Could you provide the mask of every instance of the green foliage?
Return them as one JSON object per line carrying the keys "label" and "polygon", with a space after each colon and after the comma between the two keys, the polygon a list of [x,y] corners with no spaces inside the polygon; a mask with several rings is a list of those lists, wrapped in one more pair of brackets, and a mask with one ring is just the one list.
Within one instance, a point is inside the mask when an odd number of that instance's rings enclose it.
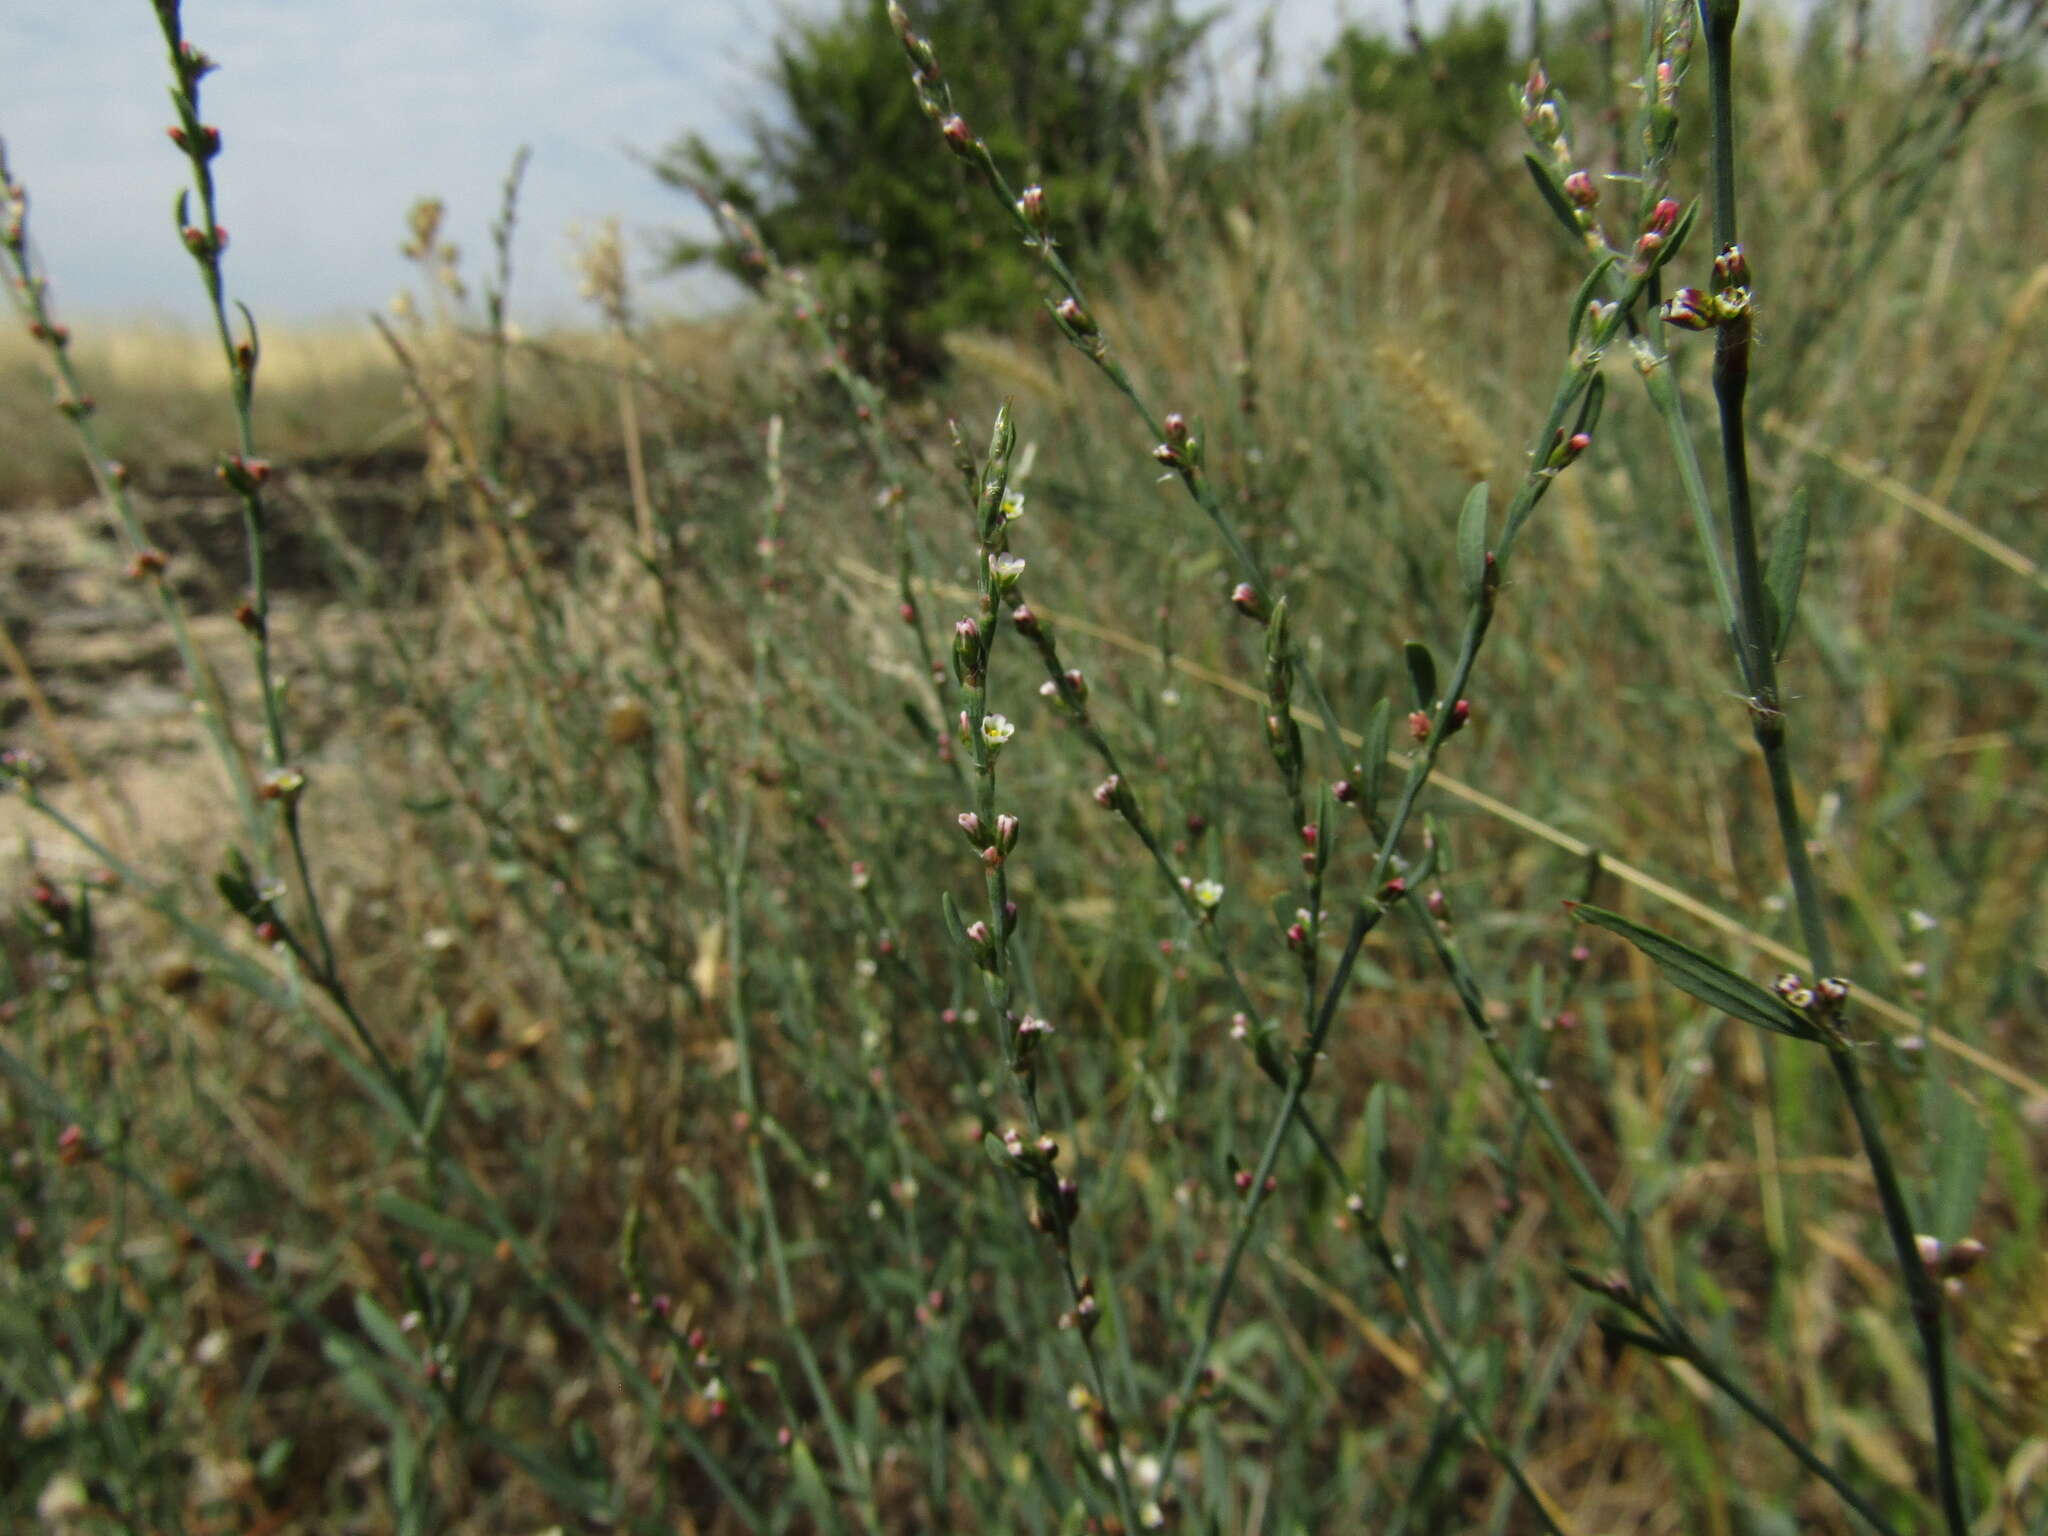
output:
{"label": "green foliage", "polygon": [[[1731,1531],[1828,1528],[1829,1482],[1873,1532],[1933,1531],[1912,1315],[1945,1318],[1967,1393],[1961,1478],[1986,1510],[2032,1474],[2041,1386],[2041,1003],[2043,645],[2037,587],[1958,526],[2035,548],[2042,373],[2011,251],[2039,251],[2039,198],[1978,196],[2032,147],[1993,111],[1969,142],[1932,115],[1900,154],[1949,216],[1865,225],[1838,261],[1874,264],[1883,292],[1805,351],[1760,346],[1759,377],[1834,380],[1782,427],[1752,420],[1754,505],[1777,513],[1745,630],[1790,651],[1775,740],[1815,808],[1824,908],[1855,990],[1762,987],[1793,934],[1762,900],[1788,881],[1752,725],[1684,508],[1713,428],[1656,381],[1706,382],[1710,342],[1656,326],[1638,219],[1666,182],[1609,177],[1586,241],[1563,241],[1502,142],[1516,109],[1475,89],[1470,144],[1385,154],[1390,128],[1355,104],[1279,102],[1280,135],[1215,149],[1233,198],[1158,200],[1165,271],[1101,289],[1056,192],[1043,280],[1092,320],[1010,409],[992,379],[892,402],[843,359],[816,283],[778,271],[763,309],[667,354],[615,292],[599,353],[455,322],[388,333],[446,466],[433,586],[339,524],[302,456],[249,541],[321,520],[348,603],[277,607],[275,686],[195,649],[180,686],[225,775],[190,774],[202,827],[148,844],[28,752],[0,756],[43,865],[0,942],[0,1528],[892,1531],[1655,1529],[1673,1507],[1724,1507]],[[163,636],[270,643],[181,576],[209,558],[162,505],[133,503],[82,400],[93,370],[51,335],[42,274],[15,239],[15,291],[101,482]],[[1759,68],[1744,229],[1781,335],[1833,292],[1784,253],[1822,243],[1832,161],[1763,137],[1790,74],[1783,51]],[[1641,55],[1625,39],[1556,117],[1524,108],[1545,190],[1606,153],[1602,103],[1631,101]],[[537,437],[586,375],[625,451],[578,488]],[[1873,141],[1923,89],[1917,61],[1889,62],[1892,94],[1840,95],[1846,142]],[[1946,486],[1947,533],[1885,515],[1864,452],[1905,486]],[[1895,1211],[1854,1159],[1863,1121],[1897,1127]],[[525,391],[507,453],[467,430],[505,378]],[[930,123],[894,178],[965,186]],[[31,656],[105,655],[53,623],[37,582]],[[998,93],[961,80],[959,102],[1003,158]],[[981,256],[988,328],[1032,317]],[[1666,245],[1673,281],[1711,270],[1680,219]],[[105,787],[158,741],[123,716]],[[1677,1358],[1724,1413],[1619,1350]],[[1009,248],[988,187],[962,215]],[[1809,1445],[1771,1404],[1841,1431]]]}
{"label": "green foliage", "polygon": [[1476,144],[1504,121],[1505,83],[1515,78],[1521,62],[1514,55],[1509,18],[1502,11],[1488,10],[1470,18],[1454,17],[1433,37],[1399,41],[1348,26],[1324,60],[1324,70],[1356,109],[1398,125],[1402,143],[1438,152],[1450,147]]}
{"label": "green foliage", "polygon": [[[1008,242],[991,239],[962,168],[934,150],[934,135],[906,84],[904,53],[878,2],[849,0],[835,17],[793,24],[777,42],[745,156],[728,159],[693,134],[672,144],[656,167],[663,180],[728,201],[752,218],[777,256],[810,272],[835,315],[843,316],[862,360],[900,379],[930,370],[945,330],[1016,312],[1032,291],[1028,264]],[[1172,109],[1207,21],[1182,19],[1168,0],[932,0],[917,11],[984,118],[975,124],[997,157],[1042,185],[1068,239],[1114,259],[1137,260],[1156,250],[1160,232],[1143,187],[1148,161],[1170,139]],[[672,252],[679,265],[714,260],[743,277],[752,275],[723,249],[679,241]]]}

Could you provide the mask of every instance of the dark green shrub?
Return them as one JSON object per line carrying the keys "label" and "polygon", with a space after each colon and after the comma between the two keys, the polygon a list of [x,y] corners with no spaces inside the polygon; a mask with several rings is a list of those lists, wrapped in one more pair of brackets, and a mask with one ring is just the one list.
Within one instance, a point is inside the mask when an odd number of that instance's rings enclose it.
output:
{"label": "dark green shrub", "polygon": [[[878,0],[847,0],[835,17],[792,24],[776,43],[761,109],[749,124],[750,149],[738,159],[721,156],[694,134],[672,143],[656,166],[664,181],[728,200],[752,218],[781,259],[809,271],[863,359],[902,379],[930,371],[946,329],[1020,311],[1032,291],[1024,254],[988,237],[961,168],[931,153],[931,130],[906,85],[903,52]],[[930,0],[916,7],[918,24],[976,77],[961,80],[987,117],[977,125],[995,154],[1042,184],[1068,238],[1117,259],[1138,260],[1156,246],[1158,230],[1145,193],[1146,168],[1171,140],[1174,103],[1207,22],[1181,19],[1174,0]],[[713,260],[744,276],[720,249],[679,240],[672,253],[679,265]]]}

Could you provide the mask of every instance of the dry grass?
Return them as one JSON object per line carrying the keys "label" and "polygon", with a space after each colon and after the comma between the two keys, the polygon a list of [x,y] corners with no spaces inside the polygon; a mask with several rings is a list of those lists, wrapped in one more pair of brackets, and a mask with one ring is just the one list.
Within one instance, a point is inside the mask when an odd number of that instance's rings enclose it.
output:
{"label": "dry grass", "polygon": [[[334,1021],[250,1001],[174,920],[106,901],[104,991],[35,1004],[48,1072],[96,1124],[133,1112],[133,1157],[239,1248],[264,1247],[317,1320],[293,1320],[188,1244],[187,1228],[128,1212],[108,1169],[59,1167],[49,1127],[9,1109],[4,1135],[39,1170],[23,1273],[104,1400],[122,1380],[148,1381],[161,1466],[127,1466],[108,1415],[45,1412],[61,1393],[9,1383],[37,1433],[0,1457],[47,1477],[93,1464],[216,1529],[530,1529],[596,1511],[561,1490],[571,1470],[640,1522],[703,1532],[743,1522],[634,1408],[627,1366],[670,1384],[674,1420],[703,1435],[790,1529],[1050,1530],[1088,1455],[1041,1249],[970,1134],[990,1115],[981,1037],[940,1016],[973,1005],[936,891],[971,885],[953,770],[930,751],[943,708],[898,618],[891,518],[875,509],[886,483],[907,488],[909,591],[942,657],[971,546],[945,464],[943,416],[1015,396],[1034,464],[1020,546],[1107,729],[1130,748],[1179,857],[1212,860],[1261,999],[1285,999],[1290,969],[1265,900],[1289,904],[1298,844],[1281,823],[1258,721],[1260,640],[1219,600],[1228,580],[1199,521],[1113,401],[1043,330],[991,328],[952,339],[960,374],[930,398],[883,406],[872,435],[820,377],[815,347],[762,317],[532,338],[515,349],[514,451],[501,520],[463,472],[477,452],[489,351],[459,325],[401,330],[448,423],[441,468],[407,515],[432,523],[402,562],[388,526],[359,525],[277,625],[343,969],[409,1073],[445,1042],[457,1088],[431,1155],[370,1107],[313,1026]],[[2038,1530],[2044,979],[2039,351],[2027,345],[2043,166],[2012,133],[1980,135],[1884,258],[1882,291],[1792,357],[1771,336],[1823,295],[1813,214],[1833,172],[1817,118],[1774,81],[1757,131],[1778,175],[1756,218],[1776,265],[1758,384],[1781,415],[1766,421],[1757,470],[1773,515],[1804,485],[1818,548],[1792,673],[1829,899],[1854,955],[1870,1027],[1929,1036],[1924,1075],[1886,1068],[1924,1197],[1950,1135],[1937,1083],[1990,1138],[1973,1228],[1994,1250],[1958,1311],[1974,1474],[2004,1524]],[[1585,852],[1614,860],[1603,896],[1765,973],[1785,961],[1785,923],[1756,764],[1668,470],[1626,368],[1594,453],[1559,484],[1506,596],[1474,723],[1430,806],[1454,860],[1443,884],[1501,1025],[1534,1040],[1568,989],[1550,1099],[1597,1176],[1643,1211],[1649,1260],[1823,1451],[1892,1506],[1917,1509],[1925,1458],[1917,1378],[1869,1187],[1810,1062],[1706,1018],[1616,946],[1572,960],[1557,901],[1581,893]],[[1404,697],[1397,645],[1451,621],[1451,520],[1466,484],[1516,470],[1522,434],[1555,375],[1570,268],[1490,169],[1360,155],[1338,121],[1290,174],[1253,176],[1224,216],[1188,198],[1166,273],[1113,285],[1099,312],[1148,392],[1201,413],[1216,465],[1346,723],[1383,693]],[[1476,1051],[1426,953],[1376,941],[1327,1073],[1329,1118],[1354,1160],[1367,1084],[1395,1089],[1393,1215],[1416,1221],[1432,1306],[1503,1363],[1488,1404],[1502,1432],[1526,1432],[1525,1463],[1568,1531],[1848,1532],[1851,1524],[1777,1449],[1723,1412],[1695,1374],[1599,1342],[1560,1260],[1606,1263],[1578,1193],[1537,1153],[1513,1154],[1514,1100]],[[1230,1005],[1019,666],[998,674],[1028,833],[1017,858],[1032,984],[1059,1027],[1053,1128],[1088,1174],[1087,1240],[1105,1284],[1134,1434],[1154,1434],[1234,1204],[1225,1159],[1256,1154],[1264,1086],[1227,1037]],[[1397,1297],[1361,1261],[1332,1195],[1306,1160],[1286,1169],[1226,1338],[1226,1391],[1200,1446],[1221,1530],[1347,1529],[1383,1519],[1416,1477],[1409,1529],[1535,1529],[1486,1461],[1447,1438],[1428,1460],[1442,1391]],[[10,592],[25,662],[56,702],[57,725],[94,779],[51,795],[203,909],[233,819],[187,753],[177,679],[154,717],[117,707],[162,643],[83,515],[13,524],[31,561],[63,564],[97,630]],[[363,336],[279,332],[268,342],[259,421],[280,460],[345,464],[382,444],[428,445],[406,378]],[[454,1336],[490,1404],[467,1418],[403,1398],[389,1413],[337,1387],[321,1328],[359,1337],[355,1300],[468,1308]],[[77,344],[104,416],[157,425],[124,450],[145,466],[222,440],[191,338],[153,332]],[[375,1203],[394,1193],[486,1221],[440,1161],[469,1170],[546,1258],[544,1284],[505,1251],[421,1233]],[[765,1224],[773,1216],[831,1405],[804,1382]],[[235,576],[193,586],[208,650],[228,658]],[[281,488],[286,523],[317,524],[341,468]],[[774,1438],[792,1423],[834,1492],[828,1513]],[[28,466],[0,499],[69,494],[60,471]],[[618,439],[630,390],[645,479],[629,486]],[[408,1507],[392,1476],[415,1444],[430,1492]],[[76,1297],[125,1296],[109,1341]],[[631,1212],[657,1324],[619,1244]],[[153,506],[173,535],[198,532],[207,508]],[[1847,103],[1850,132],[1874,132],[1887,102]],[[92,864],[35,833],[48,873]],[[516,1469],[507,1444],[545,1457],[554,1482]],[[226,693],[246,710],[250,681],[224,659]]]}

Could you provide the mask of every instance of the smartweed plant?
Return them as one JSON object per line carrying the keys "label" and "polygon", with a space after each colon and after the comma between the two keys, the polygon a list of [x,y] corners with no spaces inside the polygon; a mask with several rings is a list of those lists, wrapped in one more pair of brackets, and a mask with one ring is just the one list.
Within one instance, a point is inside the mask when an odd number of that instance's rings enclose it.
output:
{"label": "smartweed plant", "polygon": [[[1960,810],[1819,753],[1890,759],[1817,701],[1858,689],[1845,584],[1898,582],[1906,557],[1848,535],[1842,483],[1806,472],[1894,410],[1843,388],[1880,335],[1854,294],[1901,249],[2038,10],[1967,5],[1902,88],[1898,131],[1803,205],[1756,144],[1794,116],[1765,72],[1737,70],[1734,0],[1654,0],[1608,25],[1585,111],[1540,63],[1502,90],[1527,139],[1526,184],[1496,176],[1491,122],[1464,123],[1444,185],[1361,163],[1353,127],[1263,108],[1231,207],[1168,200],[1198,250],[1156,294],[1093,273],[1063,208],[976,133],[973,95],[901,6],[887,9],[936,144],[1039,273],[1047,346],[963,336],[953,380],[907,399],[863,375],[852,331],[742,214],[700,188],[766,303],[726,333],[716,390],[674,372],[615,228],[583,242],[590,345],[531,342],[510,319],[522,151],[506,180],[476,300],[434,198],[404,232],[422,292],[379,326],[408,392],[440,540],[399,576],[270,445],[260,333],[233,299],[214,129],[176,0],[154,0],[173,82],[181,241],[201,278],[234,430],[214,459],[245,551],[240,602],[211,615],[102,428],[29,236],[27,194],[5,164],[4,252],[26,326],[109,511],[129,579],[172,638],[227,827],[196,881],[80,794],[97,771],[46,724],[55,770],[13,749],[5,774],[74,862],[38,846],[0,1042],[15,1260],[0,1291],[9,1515],[101,1529],[908,1531],[1713,1530],[2042,1531],[2037,1455],[2011,1427],[2038,1398],[2040,1318],[1965,1279],[2029,1273],[1989,1223],[2037,1235],[2043,1213],[2023,1114],[2038,1056],[1959,1022],[2033,997],[1957,914],[1889,909],[1997,882],[1996,912],[2033,909],[1998,840],[2026,843],[2025,783],[1981,767]],[[278,530],[302,518],[329,547],[355,645],[322,672],[272,576]],[[576,496],[547,462],[545,398],[573,370],[616,446]],[[1994,403],[2028,361],[2008,345],[1939,449],[1944,503],[1973,455],[2016,451]],[[1937,750],[2024,757],[2036,677],[2012,661],[2014,711],[1945,715]],[[1729,779],[1697,821],[1582,803],[1652,776]],[[1840,844],[1861,813],[1907,844],[1880,899]],[[1659,872],[1702,827],[1725,912]],[[1482,407],[1441,329],[1511,358]],[[1946,970],[2006,989],[1964,1014]],[[1629,902],[1687,913],[1688,938]]]}
{"label": "smartweed plant", "polygon": [[[1365,939],[1434,868],[1435,837],[1412,864],[1398,850],[1443,745],[1472,718],[1467,690],[1495,613],[1508,554],[1552,482],[1590,447],[1603,402],[1605,353],[1623,337],[1670,434],[1719,606],[1736,643],[1737,669],[1762,756],[1810,965],[1829,973],[1833,953],[1809,856],[1786,744],[1786,703],[1775,674],[1795,617],[1808,540],[1806,510],[1797,506],[1780,522],[1766,573],[1752,500],[1744,418],[1755,302],[1749,265],[1737,236],[1733,47],[1739,0],[1710,0],[1701,6],[1712,122],[1713,292],[1686,287],[1659,305],[1662,271],[1685,247],[1698,213],[1665,195],[1678,136],[1678,92],[1694,51],[1696,20],[1690,4],[1651,4],[1645,11],[1640,150],[1628,240],[1612,245],[1598,212],[1603,190],[1575,155],[1563,104],[1538,64],[1521,94],[1524,121],[1537,145],[1527,162],[1540,192],[1592,260],[1568,313],[1569,366],[1529,454],[1530,470],[1491,535],[1487,486],[1475,487],[1457,521],[1458,570],[1470,607],[1456,661],[1443,684],[1427,645],[1408,643],[1415,748],[1391,810],[1382,814],[1378,791],[1391,701],[1376,705],[1358,781],[1339,779],[1312,818],[1302,802],[1302,738],[1292,696],[1299,675],[1331,743],[1346,737],[1287,630],[1287,608],[1203,472],[1203,439],[1178,412],[1157,418],[1120,362],[1055,242],[1043,191],[1014,188],[956,103],[934,51],[894,0],[889,14],[903,41],[919,101],[947,147],[984,181],[1046,269],[1051,316],[1062,333],[1134,407],[1162,464],[1179,477],[1220,535],[1241,579],[1230,598],[1242,614],[1267,624],[1268,743],[1303,842],[1304,906],[1285,938],[1303,956],[1300,1025],[1291,1042],[1279,1026],[1238,1014],[1259,1066],[1283,1094],[1257,1167],[1240,1180],[1246,1204],[1188,1360],[1161,1458],[1170,1469],[1238,1267],[1290,1131],[1300,1122],[1339,1182],[1347,1178],[1340,1157],[1303,1107]],[[1934,1445],[1934,1482],[1944,1527],[1956,1536],[1969,1529],[1957,1467],[1941,1283],[1972,1268],[1983,1248],[1971,1241],[1952,1250],[1916,1229],[1846,1021],[1849,982],[1787,974],[1767,990],[1711,957],[1610,911],[1578,903],[1573,915],[1626,937],[1681,988],[1727,1015],[1825,1048],[1853,1116],[1921,1339]],[[1473,1025],[1610,1230],[1623,1268],[1610,1278],[1574,1269],[1573,1279],[1616,1303],[1625,1320],[1602,1325],[1616,1344],[1684,1360],[1762,1425],[1876,1530],[1895,1529],[1871,1499],[1764,1404],[1691,1332],[1652,1277],[1634,1212],[1618,1209],[1588,1174],[1529,1075],[1508,1053],[1490,1022],[1479,979],[1436,923],[1421,921]],[[1655,321],[1717,333],[1714,372],[1724,478],[1723,516],[1710,501]],[[1332,847],[1332,801],[1357,808],[1374,849],[1339,958],[1320,991],[1314,953]],[[1462,1398],[1457,1363],[1410,1288],[1403,1293],[1469,1423],[1530,1499],[1546,1529],[1559,1529],[1550,1509]],[[1384,1203],[1353,1194],[1348,1203],[1398,1279],[1402,1261],[1379,1232]],[[1114,770],[1097,799],[1128,813],[1133,791]],[[977,706],[985,647],[957,664]],[[1051,688],[1070,709],[1080,705],[1046,643]],[[1384,1118],[1368,1107],[1369,1158],[1384,1158]],[[1187,887],[1206,909],[1220,898],[1214,881]],[[962,645],[980,646],[972,619],[961,621]],[[1131,818],[1142,841],[1158,852],[1140,817]]]}

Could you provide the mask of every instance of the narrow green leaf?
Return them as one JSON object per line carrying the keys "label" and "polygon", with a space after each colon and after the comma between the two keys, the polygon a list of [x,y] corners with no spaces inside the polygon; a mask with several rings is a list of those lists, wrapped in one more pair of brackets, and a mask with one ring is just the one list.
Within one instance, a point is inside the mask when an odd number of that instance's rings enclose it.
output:
{"label": "narrow green leaf", "polygon": [[1608,254],[1589,271],[1575,295],[1568,321],[1568,351],[1576,349],[1579,337],[1590,306],[1616,261],[1614,254]]}
{"label": "narrow green leaf", "polygon": [[1803,486],[1795,492],[1789,509],[1773,529],[1765,569],[1766,606],[1770,636],[1774,657],[1783,658],[1796,617],[1808,545],[1809,511],[1807,492]]}
{"label": "narrow green leaf", "polygon": [[[1441,819],[1433,814],[1425,814],[1424,819],[1426,848],[1434,857],[1429,869],[1439,881],[1448,878],[1453,869],[1448,831]],[[1411,887],[1419,884],[1422,877],[1418,874],[1410,878]]]}
{"label": "narrow green leaf", "polygon": [[337,1335],[322,1340],[322,1351],[335,1370],[334,1379],[344,1393],[380,1421],[389,1424],[403,1424],[406,1413],[362,1362],[369,1357],[360,1344]]}
{"label": "narrow green leaf", "polygon": [[291,1437],[286,1436],[270,1441],[259,1455],[256,1464],[257,1479],[266,1486],[275,1484],[285,1471],[296,1444]]}
{"label": "narrow green leaf", "polygon": [[1574,918],[1615,932],[1649,957],[1671,982],[1689,994],[1727,1014],[1766,1029],[1800,1039],[1820,1039],[1810,1022],[1775,994],[1700,951],[1602,908],[1576,903],[1570,908]]}
{"label": "narrow green leaf", "polygon": [[442,1246],[477,1257],[490,1257],[495,1253],[496,1241],[488,1234],[444,1213],[392,1192],[379,1194],[375,1202],[377,1210],[386,1217],[423,1233]]}
{"label": "narrow green leaf", "polygon": [[950,892],[942,892],[941,900],[944,919],[949,932],[957,943],[964,949],[973,949],[966,935],[965,925],[957,906]]}
{"label": "narrow green leaf", "polygon": [[1468,600],[1478,596],[1484,584],[1489,490],[1488,484],[1482,481],[1471,488],[1462,507],[1457,528],[1457,555],[1460,575]]}
{"label": "narrow green leaf", "polygon": [[216,877],[216,885],[228,906],[240,916],[248,918],[260,912],[261,903],[256,890],[253,873],[247,859],[239,849],[231,846],[224,857],[223,867]]}
{"label": "narrow green leaf", "polygon": [[357,1293],[353,1299],[357,1318],[364,1331],[387,1355],[410,1366],[417,1366],[417,1352],[399,1325],[375,1299],[364,1293]]}
{"label": "narrow green leaf", "polygon": [[794,1482],[800,1498],[826,1529],[834,1528],[838,1525],[837,1512],[815,1458],[806,1442],[799,1438],[792,1440],[789,1453]]}
{"label": "narrow green leaf", "polygon": [[1699,199],[1695,199],[1684,211],[1678,219],[1670,236],[1654,255],[1652,262],[1652,271],[1660,269],[1674,260],[1683,248],[1697,221],[1700,205]]}
{"label": "narrow green leaf", "polygon": [[1375,1084],[1369,1092],[1365,1108],[1366,1162],[1364,1195],[1367,1220],[1376,1228],[1380,1222],[1388,1199],[1390,1178],[1387,1114],[1388,1088],[1383,1080]]}
{"label": "narrow green leaf", "polygon": [[1001,1138],[992,1132],[985,1132],[982,1139],[983,1149],[992,1165],[1007,1172],[1018,1172],[1015,1160],[1011,1156]]}
{"label": "narrow green leaf", "polygon": [[1606,386],[1604,374],[1594,373],[1591,378],[1582,401],[1574,429],[1574,433],[1581,433],[1591,436],[1596,432],[1604,405]]}
{"label": "narrow green leaf", "polygon": [[1361,802],[1368,816],[1375,814],[1383,786],[1388,752],[1391,712],[1391,701],[1383,696],[1375,704],[1364,731],[1362,769]]}
{"label": "narrow green leaf", "polygon": [[1929,1087],[1934,1102],[1928,1119],[1935,1131],[1933,1164],[1934,1182],[1932,1222],[1927,1230],[1947,1244],[1968,1236],[1988,1165],[1990,1131],[1978,1112],[1943,1078]]}
{"label": "narrow green leaf", "polygon": [[561,1508],[588,1518],[603,1519],[611,1513],[607,1490],[568,1467],[521,1444],[494,1430],[473,1428],[479,1439],[497,1453],[516,1464]]}
{"label": "narrow green leaf", "polygon": [[1559,220],[1568,234],[1576,240],[1583,235],[1575,210],[1548,168],[1532,154],[1525,153],[1523,159],[1539,192],[1547,205]]}
{"label": "narrow green leaf", "polygon": [[1437,673],[1433,657],[1427,645],[1420,641],[1410,640],[1404,646],[1405,657],[1417,709],[1426,712],[1433,710],[1437,695]]}

